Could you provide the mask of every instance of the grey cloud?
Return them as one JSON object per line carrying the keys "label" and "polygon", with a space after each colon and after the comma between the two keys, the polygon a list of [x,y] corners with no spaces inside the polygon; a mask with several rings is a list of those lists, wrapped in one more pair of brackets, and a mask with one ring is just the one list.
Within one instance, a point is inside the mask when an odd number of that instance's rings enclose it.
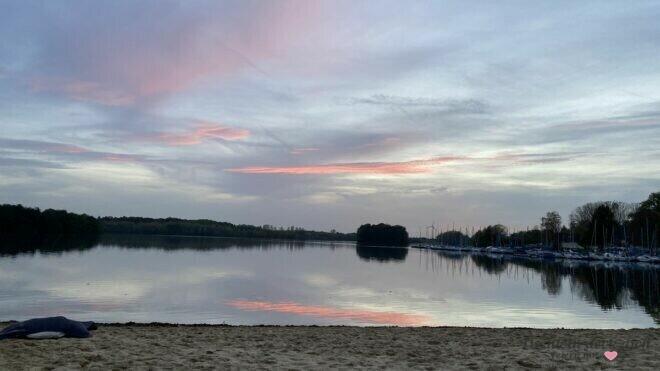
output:
{"label": "grey cloud", "polygon": [[377,94],[369,97],[359,98],[350,98],[345,101],[349,104],[363,104],[370,105],[393,106],[408,108],[433,108],[442,112],[461,114],[483,114],[489,112],[489,105],[482,101],[475,99],[440,99],[420,97],[412,97],[394,96],[381,94]]}
{"label": "grey cloud", "polygon": [[58,158],[63,161],[69,161],[73,162],[82,161],[96,161],[100,160],[113,161],[143,161],[147,159],[147,156],[125,153],[106,152],[91,150],[80,146],[54,142],[31,140],[0,138],[0,143],[4,148],[13,150],[19,153],[42,155]]}
{"label": "grey cloud", "polygon": [[39,160],[18,158],[4,157],[0,157],[0,167],[9,167],[32,168],[42,168],[59,169],[63,169],[67,168],[66,166],[52,162]]}
{"label": "grey cloud", "polygon": [[560,152],[536,153],[521,153],[503,154],[494,156],[494,160],[507,162],[508,161],[529,164],[536,164],[551,163],[568,161],[590,153],[575,151],[562,151]]}
{"label": "grey cloud", "polygon": [[610,119],[596,120],[576,121],[557,124],[528,132],[532,140],[536,143],[546,143],[575,142],[591,140],[613,134],[632,134],[639,132],[641,136],[643,132],[652,132],[660,130],[660,121],[648,118],[646,119]]}

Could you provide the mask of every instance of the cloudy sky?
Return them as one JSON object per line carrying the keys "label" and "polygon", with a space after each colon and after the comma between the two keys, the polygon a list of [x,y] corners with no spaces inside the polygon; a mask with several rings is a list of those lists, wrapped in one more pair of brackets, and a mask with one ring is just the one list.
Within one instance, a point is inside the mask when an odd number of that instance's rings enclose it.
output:
{"label": "cloudy sky", "polygon": [[517,228],[535,224],[545,211],[556,209],[565,217],[578,204],[603,199],[638,201],[660,186],[660,2],[556,1],[550,2],[256,1],[0,1],[0,202],[59,208],[96,215],[209,218],[237,223],[287,225],[350,231],[363,222],[382,221],[406,225],[416,235],[418,226],[453,223],[474,226],[498,222]]}

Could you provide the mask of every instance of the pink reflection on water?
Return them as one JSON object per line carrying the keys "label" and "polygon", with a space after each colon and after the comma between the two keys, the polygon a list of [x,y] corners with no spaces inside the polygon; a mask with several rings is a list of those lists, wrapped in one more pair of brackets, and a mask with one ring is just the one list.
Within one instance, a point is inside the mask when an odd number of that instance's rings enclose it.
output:
{"label": "pink reflection on water", "polygon": [[424,315],[395,312],[376,311],[355,309],[345,309],[322,306],[318,306],[306,305],[293,302],[272,302],[264,301],[232,300],[227,303],[229,306],[243,310],[252,311],[265,311],[326,318],[333,319],[346,319],[375,324],[395,325],[404,326],[419,326],[428,324],[430,320],[429,316]]}

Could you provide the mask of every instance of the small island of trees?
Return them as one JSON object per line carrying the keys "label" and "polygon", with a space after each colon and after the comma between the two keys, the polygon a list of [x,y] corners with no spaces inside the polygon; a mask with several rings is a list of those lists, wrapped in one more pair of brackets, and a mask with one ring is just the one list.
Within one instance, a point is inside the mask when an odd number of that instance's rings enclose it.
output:
{"label": "small island of trees", "polygon": [[404,226],[397,225],[393,226],[387,224],[381,223],[376,225],[366,224],[360,226],[357,231],[357,243],[365,245],[388,246],[408,246],[408,234]]}

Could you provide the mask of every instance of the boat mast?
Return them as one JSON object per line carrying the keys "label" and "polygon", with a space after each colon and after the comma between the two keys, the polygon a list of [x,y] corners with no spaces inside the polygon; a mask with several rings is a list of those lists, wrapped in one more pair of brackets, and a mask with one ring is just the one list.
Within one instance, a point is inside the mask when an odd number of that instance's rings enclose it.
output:
{"label": "boat mast", "polygon": [[649,252],[651,252],[651,241],[649,238],[649,218],[647,215],[646,220],[646,242],[649,246]]}
{"label": "boat mast", "polygon": [[594,220],[594,223],[592,235],[592,246],[596,246],[597,244],[596,236],[597,234],[596,229],[597,231],[597,220]]}

